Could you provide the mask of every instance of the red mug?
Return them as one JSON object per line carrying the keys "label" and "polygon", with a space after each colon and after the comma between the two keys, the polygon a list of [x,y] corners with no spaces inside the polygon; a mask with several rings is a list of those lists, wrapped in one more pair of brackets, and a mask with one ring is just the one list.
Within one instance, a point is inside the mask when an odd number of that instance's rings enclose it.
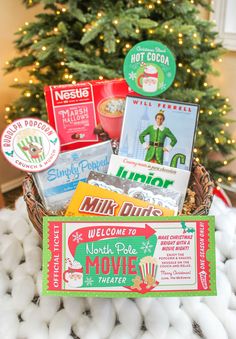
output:
{"label": "red mug", "polygon": [[83,273],[83,269],[82,267],[80,268],[74,268],[70,267],[65,271],[63,273],[63,280],[67,283],[69,282],[67,278],[66,279],[66,274],[77,273]]}
{"label": "red mug", "polygon": [[144,92],[154,92],[157,90],[158,78],[158,73],[155,67],[151,65],[146,67],[145,66],[144,73],[139,76],[137,80],[138,84],[139,87],[143,89]]}

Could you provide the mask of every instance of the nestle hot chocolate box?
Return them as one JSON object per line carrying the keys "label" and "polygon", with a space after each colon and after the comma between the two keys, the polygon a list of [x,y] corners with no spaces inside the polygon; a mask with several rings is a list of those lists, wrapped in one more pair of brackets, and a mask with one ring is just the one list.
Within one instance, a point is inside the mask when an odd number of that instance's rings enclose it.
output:
{"label": "nestle hot chocolate box", "polygon": [[50,123],[55,129],[59,136],[62,150],[75,149],[94,144],[99,142],[99,130],[105,131],[108,137],[115,139],[119,139],[121,131],[126,95],[134,93],[129,87],[124,79],[116,79],[114,80],[95,80],[87,82],[80,82],[76,84],[49,86],[45,87],[45,95],[48,114]]}

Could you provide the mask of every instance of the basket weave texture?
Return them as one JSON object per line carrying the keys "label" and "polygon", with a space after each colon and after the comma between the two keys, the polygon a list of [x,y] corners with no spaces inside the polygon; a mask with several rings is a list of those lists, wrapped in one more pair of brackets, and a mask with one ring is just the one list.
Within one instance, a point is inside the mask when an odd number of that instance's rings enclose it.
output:
{"label": "basket weave texture", "polygon": [[[190,180],[189,183],[189,188],[186,195],[184,208],[183,210],[183,214],[200,215],[207,215],[209,211],[212,201],[213,195],[214,183],[210,175],[203,166],[194,160],[193,162]],[[43,217],[45,216],[56,215],[46,209],[41,200],[33,179],[31,175],[27,175],[23,182],[23,194],[27,207],[29,217],[33,225],[41,237],[42,235],[42,231]],[[189,205],[194,198],[193,208],[189,210]],[[185,211],[188,210],[188,213]]]}

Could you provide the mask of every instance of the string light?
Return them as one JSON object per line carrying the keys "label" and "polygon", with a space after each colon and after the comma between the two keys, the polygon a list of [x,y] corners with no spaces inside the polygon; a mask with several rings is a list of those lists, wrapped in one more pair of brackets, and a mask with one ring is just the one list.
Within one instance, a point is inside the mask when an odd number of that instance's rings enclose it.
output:
{"label": "string light", "polygon": [[199,98],[195,98],[195,102],[199,102]]}
{"label": "string light", "polygon": [[227,165],[228,163],[226,159],[223,163],[225,164],[223,165]]}
{"label": "string light", "polygon": [[165,26],[164,24],[164,28],[167,29],[170,27],[166,24]]}
{"label": "string light", "polygon": [[58,32],[58,28],[56,26],[54,29],[54,32]]}
{"label": "string light", "polygon": [[66,8],[62,8],[62,12],[66,12]]}
{"label": "string light", "polygon": [[172,29],[174,28],[171,28],[169,30],[171,34],[174,30]]}
{"label": "string light", "polygon": [[202,131],[200,129],[198,132],[198,135],[202,135]]}
{"label": "string light", "polygon": [[220,183],[223,181],[222,178],[218,178],[217,181]]}
{"label": "string light", "polygon": [[33,42],[35,44],[39,41],[35,39]]}
{"label": "string light", "polygon": [[182,45],[183,44],[183,40],[181,39],[178,40],[179,45]]}
{"label": "string light", "polygon": [[33,82],[33,80],[31,78],[29,81],[29,84],[32,84]]}
{"label": "string light", "polygon": [[217,60],[221,63],[223,61],[222,58],[220,58]]}
{"label": "string light", "polygon": [[116,18],[114,21],[113,19],[113,24],[116,25],[118,24],[118,20]]}
{"label": "string light", "polygon": [[180,68],[184,65],[182,63],[178,63],[178,67],[180,67]]}
{"label": "string light", "polygon": [[132,46],[128,43],[126,43],[125,47],[128,49]]}
{"label": "string light", "polygon": [[161,4],[161,0],[157,0],[157,4]]}
{"label": "string light", "polygon": [[205,112],[201,109],[200,112],[201,114]]}
{"label": "string light", "polygon": [[101,11],[100,13],[99,11],[97,14],[98,17],[101,17],[102,15]]}
{"label": "string light", "polygon": [[225,101],[228,102],[229,102],[229,98],[226,98]]}
{"label": "string light", "polygon": [[62,13],[58,10],[57,12],[56,10],[56,14],[59,15]]}
{"label": "string light", "polygon": [[232,142],[229,138],[227,141],[228,144],[231,144]]}
{"label": "string light", "polygon": [[82,32],[86,32],[86,28],[84,28],[83,27]]}
{"label": "string light", "polygon": [[196,153],[198,152],[197,148],[194,148],[193,152],[194,150],[194,153]]}
{"label": "string light", "polygon": [[65,50],[62,48],[60,48],[57,50],[61,53]]}
{"label": "string light", "polygon": [[149,32],[149,34],[153,34],[155,32],[151,29],[147,32]]}
{"label": "string light", "polygon": [[149,9],[153,9],[154,6],[151,4],[149,4],[148,7]]}
{"label": "string light", "polygon": [[223,135],[225,133],[224,130],[221,130],[220,133],[221,134]]}
{"label": "string light", "polygon": [[229,181],[233,180],[232,179],[230,176],[226,179]]}
{"label": "string light", "polygon": [[229,123],[228,122],[224,124],[226,125],[224,126],[229,127]]}
{"label": "string light", "polygon": [[116,43],[120,43],[120,39],[116,39]]}
{"label": "string light", "polygon": [[194,159],[197,160],[195,161],[200,162],[200,159],[198,157]]}
{"label": "string light", "polygon": [[137,34],[140,33],[140,30],[137,28],[135,31]]}
{"label": "string light", "polygon": [[99,77],[99,80],[103,80],[103,76],[101,74]]}
{"label": "string light", "polygon": [[208,113],[209,115],[213,115],[211,114],[213,113],[210,109]]}
{"label": "string light", "polygon": [[203,85],[205,86],[203,87],[205,87],[209,86],[208,85],[207,81],[206,83],[205,81]]}
{"label": "string light", "polygon": [[14,82],[18,82],[18,78],[14,78]]}
{"label": "string light", "polygon": [[63,61],[59,63],[62,65],[60,66],[64,66],[65,64],[65,62]]}
{"label": "string light", "polygon": [[218,144],[219,144],[220,140],[219,142],[219,138],[216,137],[215,139],[215,143]]}
{"label": "string light", "polygon": [[75,85],[76,83],[75,79],[74,81],[73,79],[72,84]]}
{"label": "string light", "polygon": [[10,112],[10,107],[7,106],[5,109],[6,112]]}
{"label": "string light", "polygon": [[182,38],[183,36],[183,34],[182,33],[178,33],[178,37]]}
{"label": "string light", "polygon": [[24,96],[25,95],[27,97],[31,97],[31,94],[29,91],[25,92]]}
{"label": "string light", "polygon": [[191,71],[188,67],[187,72],[188,73],[192,72]]}
{"label": "string light", "polygon": [[45,47],[47,46],[43,46],[42,49],[44,51],[46,51],[47,48]]}
{"label": "string light", "polygon": [[197,38],[197,33],[194,33],[193,36],[195,38]]}

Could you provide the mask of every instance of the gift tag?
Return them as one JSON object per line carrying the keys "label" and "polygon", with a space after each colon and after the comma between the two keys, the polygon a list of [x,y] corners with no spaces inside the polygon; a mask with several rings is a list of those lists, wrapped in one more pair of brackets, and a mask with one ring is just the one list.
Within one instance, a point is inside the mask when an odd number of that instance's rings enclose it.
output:
{"label": "gift tag", "polygon": [[33,118],[25,118],[16,120],[11,124],[7,126],[2,135],[1,140],[1,145],[2,151],[6,159],[15,167],[23,171],[30,172],[40,172],[50,167],[54,163],[58,156],[60,151],[60,144],[58,136],[54,129],[47,123],[41,120]]}
{"label": "gift tag", "polygon": [[142,95],[149,96],[155,96],[161,94],[169,88],[175,78],[176,68],[176,64],[174,56],[167,46],[159,42],[146,40],[137,44],[130,50],[125,59],[124,64],[124,76],[131,89]]}

